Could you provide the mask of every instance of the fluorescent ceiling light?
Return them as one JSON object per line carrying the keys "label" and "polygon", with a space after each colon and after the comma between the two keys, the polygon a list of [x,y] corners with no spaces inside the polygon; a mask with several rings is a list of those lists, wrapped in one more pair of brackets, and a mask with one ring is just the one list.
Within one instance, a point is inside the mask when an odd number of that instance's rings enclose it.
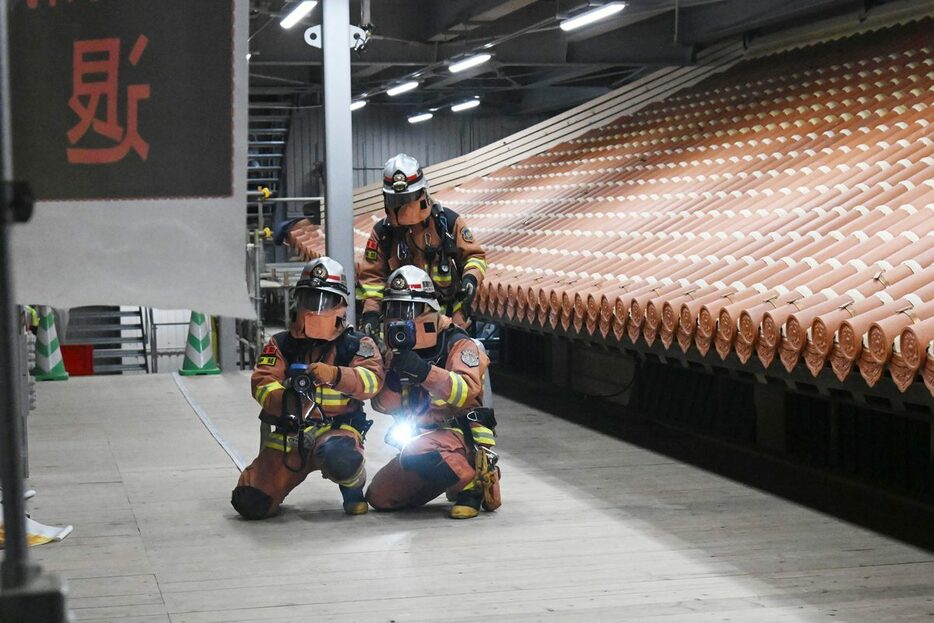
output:
{"label": "fluorescent ceiling light", "polygon": [[493,57],[487,53],[481,53],[457,62],[449,66],[449,70],[453,73],[457,73],[484,63],[490,60]]}
{"label": "fluorescent ceiling light", "polygon": [[623,2],[618,3],[611,3],[566,20],[561,22],[560,28],[565,31],[570,31],[593,23],[606,18],[615,14],[622,10],[627,5]]}
{"label": "fluorescent ceiling light", "polygon": [[477,107],[480,103],[480,99],[472,99],[451,106],[451,112],[459,112]]}
{"label": "fluorescent ceiling light", "polygon": [[352,101],[349,110],[354,111],[360,109],[366,106],[368,102],[364,99]]}
{"label": "fluorescent ceiling light", "polygon": [[317,4],[317,0],[303,0],[297,4],[291,12],[280,22],[280,26],[285,29],[289,29],[309,14]]}
{"label": "fluorescent ceiling light", "polygon": [[395,96],[412,90],[418,87],[419,83],[416,81],[410,81],[394,87],[390,88],[386,92],[388,96]]}
{"label": "fluorescent ceiling light", "polygon": [[433,113],[427,112],[408,117],[408,122],[413,124],[423,122],[429,120],[433,117]]}

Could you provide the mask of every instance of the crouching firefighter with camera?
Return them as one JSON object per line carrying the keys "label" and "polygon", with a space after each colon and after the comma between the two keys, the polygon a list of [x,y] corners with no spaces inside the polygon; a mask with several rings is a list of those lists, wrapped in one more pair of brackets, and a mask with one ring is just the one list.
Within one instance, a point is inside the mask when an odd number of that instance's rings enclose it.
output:
{"label": "crouching firefighter with camera", "polygon": [[264,424],[263,447],[254,462],[243,471],[230,501],[234,507],[246,519],[262,519],[274,515],[285,497],[313,471],[320,470],[323,477],[339,485],[345,512],[350,515],[365,514],[368,509],[363,493],[366,477],[363,452],[365,435],[373,421],[365,419],[361,401],[371,398],[382,388],[384,376],[382,361],[374,341],[346,325],[346,312],[350,296],[343,267],[332,259],[325,257],[307,263],[293,291],[294,309],[289,330],[273,335],[255,365],[251,384],[254,397],[262,408],[260,419]]}
{"label": "crouching firefighter with camera", "polygon": [[[434,286],[429,275],[417,267],[403,266],[390,275],[382,303],[385,321],[383,333],[388,347],[386,385],[370,403],[376,410],[393,415],[396,421],[386,440],[400,447],[400,453],[377,473],[367,491],[367,500],[376,510],[392,510],[423,505],[446,491],[455,504],[449,513],[452,518],[465,519],[477,516],[481,507],[491,512],[500,506],[499,479],[494,434],[496,424],[492,409],[483,407],[483,385],[489,361],[481,347],[447,317],[440,314]],[[411,431],[411,438],[392,441],[397,432],[406,428]]]}

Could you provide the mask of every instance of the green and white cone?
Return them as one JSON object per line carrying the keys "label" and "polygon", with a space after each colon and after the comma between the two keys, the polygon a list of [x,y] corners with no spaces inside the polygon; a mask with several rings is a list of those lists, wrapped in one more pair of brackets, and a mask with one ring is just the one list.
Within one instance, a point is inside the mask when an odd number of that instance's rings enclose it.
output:
{"label": "green and white cone", "polygon": [[217,374],[221,372],[214,359],[210,323],[203,313],[192,311],[184,361],[179,373],[184,376]]}
{"label": "green and white cone", "polygon": [[40,322],[37,335],[36,348],[36,366],[31,373],[37,381],[66,380],[69,378],[64,366],[52,308],[43,305],[40,309]]}

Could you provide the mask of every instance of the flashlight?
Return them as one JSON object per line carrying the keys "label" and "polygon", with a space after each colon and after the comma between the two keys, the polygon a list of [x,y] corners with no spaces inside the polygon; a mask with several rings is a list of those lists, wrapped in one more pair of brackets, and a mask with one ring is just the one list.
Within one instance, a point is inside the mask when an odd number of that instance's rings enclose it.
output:
{"label": "flashlight", "polygon": [[384,441],[387,445],[395,447],[401,450],[406,443],[416,436],[416,430],[410,419],[407,418],[396,421],[387,432]]}

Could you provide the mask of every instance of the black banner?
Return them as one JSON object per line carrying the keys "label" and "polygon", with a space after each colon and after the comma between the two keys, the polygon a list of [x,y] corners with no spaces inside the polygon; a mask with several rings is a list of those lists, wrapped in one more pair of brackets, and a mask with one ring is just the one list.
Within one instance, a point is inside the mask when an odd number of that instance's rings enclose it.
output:
{"label": "black banner", "polygon": [[14,178],[31,183],[37,200],[72,200],[138,198],[221,197],[233,195],[233,0],[20,0],[10,11],[11,90]]}

